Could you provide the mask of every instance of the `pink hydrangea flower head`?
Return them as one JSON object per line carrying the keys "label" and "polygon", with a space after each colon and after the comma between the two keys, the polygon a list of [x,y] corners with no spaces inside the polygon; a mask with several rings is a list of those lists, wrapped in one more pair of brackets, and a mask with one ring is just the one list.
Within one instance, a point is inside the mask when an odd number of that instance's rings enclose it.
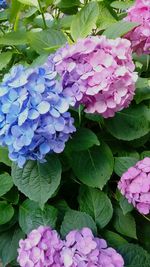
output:
{"label": "pink hydrangea flower head", "polygon": [[84,104],[86,113],[97,113],[106,118],[114,116],[115,112],[122,110],[124,108],[128,107],[133,98],[135,91],[135,83],[137,79],[137,75],[134,71],[135,67],[132,60],[131,51],[131,43],[126,39],[118,38],[114,40],[107,39],[105,36],[92,36],[79,40],[75,45],[68,45],[58,50],[53,59],[55,63],[57,72],[61,75],[62,80],[63,92],[66,96],[71,98],[73,107],[75,105]]}
{"label": "pink hydrangea flower head", "polygon": [[72,231],[66,236],[66,240],[63,248],[61,254],[62,260],[64,264],[64,267],[122,267],[124,266],[124,262],[122,256],[115,251],[114,249],[110,248],[107,247],[107,244],[105,240],[97,238],[94,237],[90,229],[88,228],[84,228],[80,231],[76,230]]}
{"label": "pink hydrangea flower head", "polygon": [[128,11],[127,18],[126,16],[125,21],[136,22],[140,24],[124,36],[131,41],[133,51],[140,55],[143,54],[150,54],[150,0],[137,0],[135,3],[135,5],[131,7]]}
{"label": "pink hydrangea flower head", "polygon": [[122,175],[121,179],[118,184],[118,187],[123,195],[127,198],[129,203],[132,203],[134,207],[136,207],[138,211],[142,214],[149,214],[150,212],[150,158],[148,157],[147,157],[142,160],[137,162],[135,166],[131,167]]}
{"label": "pink hydrangea flower head", "polygon": [[19,245],[18,253],[18,257],[17,261],[21,267],[52,267],[59,267],[63,266],[60,261],[60,251],[63,245],[63,241],[61,241],[56,231],[52,230],[48,227],[41,226],[37,229],[32,231],[25,240],[20,240]]}

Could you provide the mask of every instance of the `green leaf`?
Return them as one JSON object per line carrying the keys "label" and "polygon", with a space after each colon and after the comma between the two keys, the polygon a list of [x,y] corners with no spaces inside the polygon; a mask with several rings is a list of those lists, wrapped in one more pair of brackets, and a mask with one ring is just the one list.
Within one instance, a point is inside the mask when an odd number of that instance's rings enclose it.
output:
{"label": "green leaf", "polygon": [[80,210],[89,214],[94,220],[99,228],[103,228],[108,224],[111,219],[113,214],[113,210],[112,205],[110,200],[107,196],[106,194],[99,190],[82,186],[80,192],[79,191],[79,196],[78,198],[80,206]]}
{"label": "green leaf", "polygon": [[120,22],[117,22],[109,26],[103,33],[107,38],[114,39],[118,37],[120,37],[124,35],[128,32],[130,31],[139,25],[138,23],[132,22],[118,21]]}
{"label": "green leaf", "polygon": [[61,166],[60,162],[55,155],[50,155],[52,156],[49,156],[46,163],[40,164],[39,162],[33,161],[28,161],[24,167],[24,168],[20,169],[16,164],[13,164],[12,171],[12,176],[15,184],[22,193],[23,193],[32,200],[38,202],[42,206],[46,203],[49,198],[51,198],[54,193],[58,187],[60,183],[61,175]]}
{"label": "green leaf", "polygon": [[19,201],[19,194],[18,190],[14,185],[9,192],[7,192],[4,196],[3,194],[3,199],[4,199],[8,202],[14,205],[17,205]]}
{"label": "green leaf", "polygon": [[125,261],[125,267],[149,267],[150,265],[150,254],[148,254],[146,250],[145,250],[141,247],[135,244],[126,244],[119,247],[118,250],[122,255]]}
{"label": "green leaf", "polygon": [[150,150],[148,151],[143,151],[141,154],[140,158],[143,159],[146,157],[150,157]]}
{"label": "green leaf", "polygon": [[109,245],[115,248],[117,248],[122,245],[128,243],[123,237],[116,233],[108,230],[106,230],[103,234],[103,236],[107,241]]}
{"label": "green leaf", "polygon": [[38,0],[17,0],[20,2],[25,5],[34,6],[38,8],[39,10],[39,7]]}
{"label": "green leaf", "polygon": [[115,211],[114,221],[113,224],[117,232],[121,234],[132,238],[137,239],[136,232],[136,225],[134,217],[129,213],[125,215],[123,213],[121,209],[119,208],[118,207]]}
{"label": "green leaf", "polygon": [[123,176],[121,175],[125,172],[131,167],[137,163],[138,159],[139,158],[131,157],[116,157],[115,160],[114,170],[115,172],[118,176]]}
{"label": "green leaf", "polygon": [[134,3],[134,1],[130,1],[126,0],[127,1],[113,1],[111,4],[112,7],[118,9],[125,10],[131,7]]}
{"label": "green leaf", "polygon": [[4,52],[0,54],[0,69],[1,71],[4,67],[8,66],[7,65],[10,61],[12,57],[12,52]]}
{"label": "green leaf", "polygon": [[105,120],[105,124],[109,132],[115,137],[122,140],[129,141],[140,138],[150,132],[150,110],[144,105],[140,104],[140,105],[133,106],[116,113],[115,117],[110,119]]}
{"label": "green leaf", "polygon": [[14,214],[14,210],[12,206],[5,201],[0,201],[0,225],[4,224],[10,221]]}
{"label": "green leaf", "polygon": [[80,181],[89,186],[97,188],[102,189],[107,182],[109,180],[113,170],[113,166],[114,162],[112,153],[108,146],[106,144],[102,143],[100,147],[93,147],[90,149],[86,151],[82,151],[77,153],[74,153],[70,154],[70,161],[74,172]]}
{"label": "green leaf", "polygon": [[95,133],[93,132],[89,129],[83,128],[79,128],[76,133],[72,135],[72,137],[67,144],[68,151],[69,150],[76,151],[80,151],[85,150],[95,145],[99,146],[100,144],[100,143]]}
{"label": "green leaf", "polygon": [[83,38],[90,34],[92,30],[95,26],[99,13],[99,8],[97,3],[95,2],[91,2],[84,6],[77,14],[74,18],[71,25],[71,34],[74,40],[76,40],[79,38]]}
{"label": "green leaf", "polygon": [[150,99],[150,79],[144,78],[139,78],[136,84],[136,89],[135,100],[137,104],[138,104],[144,100],[146,100]]}
{"label": "green leaf", "polygon": [[28,43],[27,38],[26,32],[11,32],[9,33],[4,34],[6,35],[1,36],[0,41],[0,45],[8,45],[6,46],[13,45],[24,45]]}
{"label": "green leaf", "polygon": [[121,194],[120,200],[119,198],[119,203],[123,213],[125,216],[129,211],[130,213],[133,209],[133,205],[129,203],[127,199],[123,196]]}
{"label": "green leaf", "polygon": [[81,4],[79,0],[74,0],[72,1],[68,0],[70,1],[66,0],[55,0],[54,3],[54,4],[60,8],[68,8],[78,6]]}
{"label": "green leaf", "polygon": [[3,267],[5,267],[17,257],[17,252],[19,241],[20,239],[24,238],[24,236],[23,232],[19,229],[15,229],[2,233],[0,236],[0,257],[2,261],[3,265]]}
{"label": "green leaf", "polygon": [[38,204],[28,199],[22,203],[19,209],[19,224],[22,230],[27,234],[32,231],[32,230],[37,228],[41,225],[46,226],[50,226],[51,228],[55,228],[56,224],[57,216],[57,209],[47,204],[45,205],[43,210],[39,208]]}
{"label": "green leaf", "polygon": [[28,35],[28,39],[31,46],[38,54],[42,54],[46,53],[48,54],[50,49],[53,50],[54,50],[61,46],[67,42],[67,40],[65,36],[62,31],[51,29],[47,30],[45,30],[38,32],[29,32]]}
{"label": "green leaf", "polygon": [[13,186],[13,181],[11,176],[7,173],[4,173],[0,175],[0,197],[7,193]]}
{"label": "green leaf", "polygon": [[83,212],[72,210],[66,212],[64,219],[61,226],[61,234],[64,238],[71,230],[79,229],[79,230],[85,227],[87,227],[91,229],[94,233],[97,233],[97,230],[96,225],[91,216]]}
{"label": "green leaf", "polygon": [[112,8],[106,3],[108,2],[104,2],[105,1],[97,3],[99,4],[99,16],[97,21],[97,25],[99,29],[105,29],[112,24],[116,22],[116,18],[114,16],[113,12],[114,12]]}
{"label": "green leaf", "polygon": [[8,152],[7,148],[3,147],[0,147],[0,162],[1,162],[8,166],[11,166],[12,162],[10,160],[8,156]]}

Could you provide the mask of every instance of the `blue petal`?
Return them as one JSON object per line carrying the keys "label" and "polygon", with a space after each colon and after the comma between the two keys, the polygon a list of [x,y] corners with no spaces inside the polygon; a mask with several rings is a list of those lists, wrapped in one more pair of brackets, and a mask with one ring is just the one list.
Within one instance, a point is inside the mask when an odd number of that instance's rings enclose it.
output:
{"label": "blue petal", "polygon": [[1,86],[0,89],[0,97],[6,94],[9,90],[9,88],[4,86]]}
{"label": "blue petal", "polygon": [[41,154],[47,154],[50,150],[50,145],[49,147],[48,143],[44,143],[40,145],[40,150]]}
{"label": "blue petal", "polygon": [[26,108],[23,112],[19,114],[18,123],[19,127],[20,126],[25,122],[28,117],[28,109]]}
{"label": "blue petal", "polygon": [[1,109],[3,113],[8,113],[11,105],[12,104],[8,102],[8,103],[3,104]]}
{"label": "blue petal", "polygon": [[43,101],[37,106],[37,110],[38,110],[40,114],[44,114],[47,113],[50,109],[50,105],[47,101]]}
{"label": "blue petal", "polygon": [[57,108],[60,113],[64,113],[65,112],[69,109],[69,105],[67,101],[63,98],[61,98],[57,106]]}
{"label": "blue petal", "polygon": [[18,165],[21,169],[22,168],[26,161],[26,158],[23,156],[19,156],[18,161]]}
{"label": "blue petal", "polygon": [[61,117],[57,119],[56,118],[54,122],[55,126],[55,130],[58,131],[62,131],[64,128],[65,124],[65,120]]}
{"label": "blue petal", "polygon": [[38,111],[34,109],[30,109],[32,110],[29,110],[28,118],[32,120],[37,119],[39,116],[40,115]]}

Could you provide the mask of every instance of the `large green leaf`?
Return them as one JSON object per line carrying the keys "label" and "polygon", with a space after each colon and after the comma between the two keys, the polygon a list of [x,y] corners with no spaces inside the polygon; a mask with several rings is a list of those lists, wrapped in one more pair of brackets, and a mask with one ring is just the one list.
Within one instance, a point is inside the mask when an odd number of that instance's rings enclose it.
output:
{"label": "large green leaf", "polygon": [[150,132],[150,110],[144,105],[140,104],[121,111],[116,114],[114,118],[109,119],[105,120],[105,124],[109,132],[115,137],[119,139],[129,141],[140,138]]}
{"label": "large green leaf", "polygon": [[101,228],[105,227],[111,219],[112,218],[113,210],[111,202],[107,195],[101,191],[97,189],[82,186],[80,190],[79,196],[78,198],[80,206],[80,210],[87,213],[92,216],[97,225]]}
{"label": "large green leaf", "polygon": [[39,8],[38,0],[17,0],[23,4],[31,6],[35,6],[35,7]]}
{"label": "large green leaf", "polygon": [[136,232],[136,225],[134,217],[129,213],[125,215],[123,213],[121,209],[119,208],[118,207],[115,211],[114,222],[114,226],[117,232],[124,235],[132,238],[137,239]]}
{"label": "large green leaf", "polygon": [[10,61],[12,57],[12,52],[4,52],[0,54],[0,69],[1,71],[4,67],[8,66],[7,65]]}
{"label": "large green leaf", "polygon": [[79,128],[76,133],[72,135],[72,137],[67,144],[67,148],[70,150],[76,151],[80,151],[85,150],[93,146],[94,145],[100,145],[100,143],[95,133],[90,130],[91,129],[83,128]]}
{"label": "large green leaf", "polygon": [[9,204],[5,201],[0,201],[0,225],[4,224],[10,221],[14,214],[14,210],[12,206],[12,205]]}
{"label": "large green leaf", "polygon": [[109,180],[113,170],[113,166],[114,162],[112,153],[108,146],[106,144],[102,143],[99,147],[92,147],[92,148],[88,150],[70,154],[70,161],[74,172],[80,181],[89,186],[102,189],[107,182]]}
{"label": "large green leaf", "polygon": [[0,196],[2,196],[8,192],[13,186],[13,181],[11,176],[7,173],[4,173],[0,175]]}
{"label": "large green leaf", "polygon": [[3,265],[3,267],[8,266],[8,264],[14,260],[17,256],[17,251],[20,239],[24,238],[24,233],[19,229],[13,229],[11,230],[10,230],[1,234],[0,235],[0,257],[2,261]]}
{"label": "large green leaf", "polygon": [[77,14],[74,18],[71,25],[71,34],[74,40],[76,40],[79,38],[83,38],[90,34],[92,30],[95,26],[99,13],[99,8],[97,3],[95,2],[91,2],[83,7]]}
{"label": "large green leaf", "polygon": [[118,247],[127,243],[128,243],[122,236],[117,233],[107,230],[103,233],[103,236],[107,241],[109,245],[115,248],[119,248]]}
{"label": "large green leaf", "polygon": [[83,229],[81,228],[87,227],[91,229],[95,234],[97,231],[96,225],[91,216],[83,212],[72,210],[66,212],[64,219],[61,226],[61,234],[64,238],[71,230],[79,229]]}
{"label": "large green leaf", "polygon": [[138,104],[144,100],[146,100],[150,99],[150,79],[146,78],[139,78],[136,84],[136,89],[135,100],[137,104]]}
{"label": "large green leaf", "polygon": [[8,33],[4,34],[6,35],[1,36],[0,41],[0,45],[23,45],[28,43],[27,36],[26,32],[12,32]]}
{"label": "large green leaf", "polygon": [[3,147],[0,147],[0,162],[1,162],[7,165],[7,166],[11,166],[11,162],[12,163],[8,156],[8,152],[7,148]]}
{"label": "large green leaf", "polygon": [[120,206],[124,215],[128,214],[127,213],[132,211],[133,209],[133,205],[129,203],[127,199],[122,195],[121,194],[119,201]]}
{"label": "large green leaf", "polygon": [[150,265],[150,254],[148,254],[146,250],[145,250],[141,247],[135,244],[127,244],[120,246],[118,249],[120,253],[121,253],[125,261],[125,267],[149,267]]}
{"label": "large green leaf", "polygon": [[97,4],[99,4],[99,14],[97,22],[97,25],[99,29],[105,29],[112,24],[116,22],[116,18],[115,18],[113,10],[107,3],[108,2],[102,1],[101,1]]}
{"label": "large green leaf", "polygon": [[131,157],[116,157],[115,159],[114,170],[117,175],[120,176],[125,172],[131,167],[137,163],[138,159],[139,158]]}
{"label": "large green leaf", "polygon": [[38,202],[42,206],[46,203],[48,199],[52,196],[58,187],[60,183],[61,175],[61,167],[60,162],[57,158],[56,156],[52,155],[50,156],[49,156],[46,163],[40,164],[39,162],[33,161],[28,161],[22,169],[20,168],[15,164],[13,164],[12,171],[12,176],[15,184],[22,193],[23,193],[32,200]]}
{"label": "large green leaf", "polygon": [[56,224],[57,214],[57,209],[50,205],[46,204],[43,209],[40,209],[37,203],[27,199],[26,201],[21,204],[19,211],[19,222],[20,226],[25,233],[27,234],[32,231],[32,230],[37,228],[41,225],[45,226],[49,226],[53,228],[55,228]]}
{"label": "large green leaf", "polygon": [[31,46],[37,53],[41,54],[46,53],[48,54],[50,50],[55,50],[59,47],[66,43],[67,41],[66,37],[65,36],[62,31],[57,30],[53,29],[48,29],[50,30],[45,30],[38,32],[29,32],[28,35],[28,39]]}
{"label": "large green leaf", "polygon": [[109,26],[103,33],[103,35],[104,35],[108,38],[113,39],[117,39],[115,38],[120,37],[124,35],[128,32],[135,28],[135,27],[139,25],[138,23],[132,22],[121,21],[117,22]]}
{"label": "large green leaf", "polygon": [[66,0],[55,0],[54,3],[55,4],[60,8],[68,8],[78,6],[80,5],[80,1],[78,0],[72,0],[74,1]]}
{"label": "large green leaf", "polygon": [[124,1],[113,1],[111,4],[111,5],[113,8],[125,10],[132,6],[134,3],[134,1],[128,0]]}

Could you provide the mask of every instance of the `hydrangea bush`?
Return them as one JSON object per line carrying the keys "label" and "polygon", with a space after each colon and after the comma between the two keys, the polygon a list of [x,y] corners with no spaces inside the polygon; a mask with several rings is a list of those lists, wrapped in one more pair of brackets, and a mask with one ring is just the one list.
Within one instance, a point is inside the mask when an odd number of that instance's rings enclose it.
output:
{"label": "hydrangea bush", "polygon": [[96,0],[15,0],[0,2],[0,165],[0,265],[7,267],[119,267],[129,266],[150,267],[150,242],[149,238],[150,226],[150,66],[150,0],[144,0],[104,0],[100,1]]}

